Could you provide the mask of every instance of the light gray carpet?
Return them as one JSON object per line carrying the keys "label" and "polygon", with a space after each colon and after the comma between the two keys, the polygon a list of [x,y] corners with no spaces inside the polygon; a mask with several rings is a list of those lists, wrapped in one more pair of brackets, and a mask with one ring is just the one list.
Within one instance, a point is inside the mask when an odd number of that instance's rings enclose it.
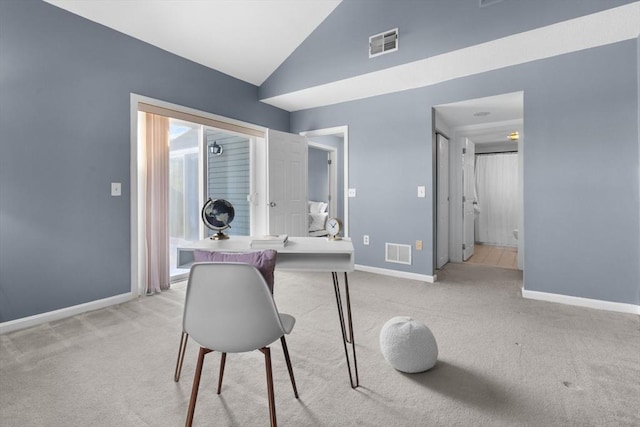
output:
{"label": "light gray carpet", "polygon": [[[439,276],[439,283],[429,284],[359,272],[349,275],[361,386],[353,391],[349,385],[330,275],[277,273],[275,296],[279,309],[297,317],[296,327],[287,339],[300,394],[298,401],[293,396],[279,342],[273,345],[275,390],[278,422],[283,426],[640,426],[640,320],[637,316],[521,299],[521,275],[519,271],[451,263]],[[172,377],[180,332],[185,286],[180,284],[166,293],[0,336],[0,426],[184,426],[197,350],[193,340],[189,344],[181,381],[175,384]],[[268,413],[263,358],[259,352],[228,356],[222,395],[215,395],[219,353],[210,353],[205,362],[194,426],[268,426]],[[439,346],[438,364],[427,373],[408,375],[392,370],[380,353],[378,339],[381,326],[395,315],[409,315],[424,322],[432,329]]]}

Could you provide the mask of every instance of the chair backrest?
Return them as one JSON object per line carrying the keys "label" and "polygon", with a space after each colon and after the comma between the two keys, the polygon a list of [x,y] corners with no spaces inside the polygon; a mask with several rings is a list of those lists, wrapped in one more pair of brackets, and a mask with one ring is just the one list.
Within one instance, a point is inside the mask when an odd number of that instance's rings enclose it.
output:
{"label": "chair backrest", "polygon": [[270,249],[247,252],[234,253],[216,251],[194,250],[194,256],[195,262],[220,262],[243,263],[251,264],[257,268],[263,276],[273,295],[274,283],[274,272],[277,256],[277,251]]}
{"label": "chair backrest", "polygon": [[283,327],[273,298],[263,276],[254,266],[242,263],[214,263],[196,263],[191,267],[184,306],[183,329],[197,342],[202,346],[217,351],[233,353],[255,350],[267,346],[285,334]]}

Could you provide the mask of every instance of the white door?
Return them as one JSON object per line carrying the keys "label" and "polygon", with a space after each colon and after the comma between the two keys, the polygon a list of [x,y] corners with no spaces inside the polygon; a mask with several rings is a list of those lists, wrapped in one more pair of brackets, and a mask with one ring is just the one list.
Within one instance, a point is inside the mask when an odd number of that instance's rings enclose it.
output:
{"label": "white door", "polygon": [[449,142],[447,138],[439,134],[437,136],[437,203],[437,268],[442,268],[449,260]]}
{"label": "white door", "polygon": [[463,166],[463,260],[466,261],[474,254],[475,231],[474,233],[476,200],[475,191],[475,144],[466,137],[463,146],[462,162]]}
{"label": "white door", "polygon": [[267,196],[268,234],[287,234],[291,236],[308,236],[307,178],[308,146],[306,137],[282,132],[269,129],[267,135],[267,170],[268,181]]}

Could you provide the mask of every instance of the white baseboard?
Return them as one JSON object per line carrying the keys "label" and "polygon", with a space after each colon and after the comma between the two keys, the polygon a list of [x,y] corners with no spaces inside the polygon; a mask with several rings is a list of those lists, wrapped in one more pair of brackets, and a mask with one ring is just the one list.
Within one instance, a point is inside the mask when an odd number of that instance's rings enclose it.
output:
{"label": "white baseboard", "polygon": [[86,312],[95,310],[127,302],[137,297],[135,293],[126,293],[111,297],[48,312],[9,321],[0,323],[0,335],[18,330],[69,317]]}
{"label": "white baseboard", "polygon": [[591,308],[630,314],[640,315],[640,306],[632,304],[614,302],[571,296],[522,289],[522,294],[523,298],[559,303],[569,305]]}
{"label": "white baseboard", "polygon": [[433,276],[414,273],[392,270],[380,268],[361,265],[355,265],[356,270],[378,274],[395,277],[414,280],[422,281],[430,283],[434,283],[437,279],[437,276]]}
{"label": "white baseboard", "polygon": [[[614,302],[557,294],[522,289],[522,297],[524,298],[559,303],[563,304],[597,309],[623,313],[640,315],[640,305]],[[361,265],[355,265],[356,270],[395,277],[434,283],[437,279],[436,275],[432,276],[373,267]]]}

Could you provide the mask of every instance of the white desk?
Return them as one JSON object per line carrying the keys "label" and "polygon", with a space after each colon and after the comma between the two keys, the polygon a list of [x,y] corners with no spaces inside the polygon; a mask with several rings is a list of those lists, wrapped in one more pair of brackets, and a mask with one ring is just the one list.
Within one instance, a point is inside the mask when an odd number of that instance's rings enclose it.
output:
{"label": "white desk", "polygon": [[233,252],[247,252],[270,248],[275,249],[278,253],[275,269],[285,271],[330,272],[350,272],[354,271],[353,243],[349,240],[344,240],[331,241],[326,238],[308,237],[290,237],[285,247],[251,247],[251,238],[247,236],[232,236],[227,240],[216,240],[206,239],[191,243],[177,249],[178,255],[177,260],[178,268],[189,268],[190,264],[194,262],[193,251],[198,250]]}
{"label": "white desk", "polygon": [[[276,270],[285,271],[312,272],[331,272],[336,300],[350,382],[353,389],[359,385],[355,345],[353,330],[349,290],[347,273],[354,271],[354,249],[351,240],[344,240],[331,241],[326,238],[310,237],[290,237],[285,247],[273,247],[278,253],[276,260]],[[191,243],[178,248],[177,263],[179,268],[189,268],[194,261],[194,251],[199,250],[229,252],[248,252],[266,249],[270,247],[251,247],[251,238],[247,236],[230,236],[229,240],[216,240],[206,239]],[[344,273],[345,303],[347,311],[347,318],[345,319],[340,288],[338,273]],[[355,377],[354,382],[347,343],[351,345]],[[181,363],[176,368],[176,382],[179,378]],[[183,357],[184,348],[181,340],[181,352]],[[186,348],[186,339],[183,344]],[[179,352],[179,362],[181,357]]]}

